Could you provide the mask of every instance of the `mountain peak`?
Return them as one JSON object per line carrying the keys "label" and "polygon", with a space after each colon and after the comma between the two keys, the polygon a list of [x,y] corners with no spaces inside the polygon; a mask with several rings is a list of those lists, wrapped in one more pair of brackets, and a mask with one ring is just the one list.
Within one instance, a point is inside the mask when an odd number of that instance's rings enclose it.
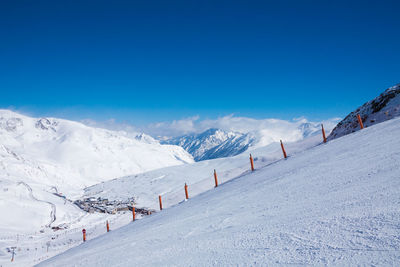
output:
{"label": "mountain peak", "polygon": [[387,89],[381,94],[377,97],[370,101],[369,101],[346,116],[343,120],[339,122],[333,130],[328,138],[328,140],[334,139],[353,132],[359,130],[359,125],[357,117],[358,113],[359,114],[363,122],[364,127],[368,127],[375,124],[391,119],[395,117],[400,116],[400,83]]}
{"label": "mountain peak", "polygon": [[221,129],[214,128],[210,128],[202,132],[197,134],[193,134],[177,137],[162,142],[164,143],[171,144],[181,146],[193,156],[196,161],[204,160],[218,157],[220,157],[216,155],[210,156],[210,150],[211,150],[233,137],[242,135],[243,134],[232,132],[227,132]]}
{"label": "mountain peak", "polygon": [[39,119],[38,119],[35,125],[36,128],[38,129],[47,130],[51,130],[55,132],[57,131],[56,128],[56,127],[58,124],[59,123],[55,120],[51,119],[52,120],[45,118],[41,118]]}

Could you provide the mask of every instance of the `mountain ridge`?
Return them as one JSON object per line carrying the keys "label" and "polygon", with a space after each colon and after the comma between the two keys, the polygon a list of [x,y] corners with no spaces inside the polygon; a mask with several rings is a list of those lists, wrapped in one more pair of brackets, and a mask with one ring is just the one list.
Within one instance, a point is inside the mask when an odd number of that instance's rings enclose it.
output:
{"label": "mountain ridge", "polygon": [[358,124],[357,114],[361,117],[364,127],[368,127],[381,122],[400,116],[400,83],[387,89],[378,96],[371,100],[365,103],[361,106],[347,115],[344,119],[337,124],[328,137],[328,141],[354,132],[360,129],[359,122]]}

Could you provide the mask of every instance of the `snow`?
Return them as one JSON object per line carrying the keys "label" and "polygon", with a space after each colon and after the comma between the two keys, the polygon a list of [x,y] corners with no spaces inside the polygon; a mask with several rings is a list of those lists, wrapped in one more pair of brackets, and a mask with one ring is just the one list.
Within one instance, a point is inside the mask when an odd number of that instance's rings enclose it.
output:
{"label": "snow", "polygon": [[[169,167],[143,173],[124,177],[111,180],[94,185],[85,189],[85,197],[99,197],[111,200],[127,201],[131,196],[135,197],[136,206],[154,209],[158,208],[157,196],[162,195],[164,208],[176,204],[180,202],[184,193],[184,184],[187,183],[189,187],[189,193],[193,196],[213,188],[214,184],[213,170],[216,169],[219,182],[223,183],[239,176],[247,174],[250,170],[249,154],[245,153],[233,157],[202,161],[191,164]],[[267,146],[252,151],[256,168],[262,167],[282,159],[282,151],[279,143],[274,143]],[[321,143],[322,139],[321,135],[294,143],[285,143],[286,150],[291,154],[302,152],[306,149]]]}
{"label": "snow", "polygon": [[[73,189],[91,185],[99,182],[128,174],[138,173],[158,168],[174,165],[193,162],[192,157],[179,147],[162,145],[155,143],[143,142],[136,138],[128,138],[116,132],[102,129],[88,127],[76,122],[50,118],[34,119],[5,110],[0,110],[0,134],[1,140],[0,154],[4,158],[3,167],[7,175],[25,176],[32,177],[37,182],[49,184],[63,188],[69,186]],[[20,170],[29,167],[35,170]],[[6,159],[13,164],[4,163]],[[17,173],[12,173],[9,169],[13,170]],[[21,166],[16,166],[19,162]]]}
{"label": "snow", "polygon": [[[103,224],[108,215],[89,214],[81,210],[70,201],[82,196],[84,188],[113,178],[130,174],[134,174],[169,166],[181,165],[193,162],[193,157],[180,147],[171,145],[162,145],[147,135],[139,135],[131,138],[122,133],[96,128],[92,128],[76,122],[53,118],[32,118],[7,110],[0,110],[0,211],[2,215],[0,223],[0,266],[10,261],[8,253],[2,254],[8,248],[16,245],[23,251],[18,251],[19,263],[29,265],[39,257],[27,249],[40,249],[43,245],[42,240],[47,241],[60,233],[54,232],[50,227],[60,227],[79,235],[74,238],[62,240],[65,236],[58,238],[59,246],[58,252],[80,241],[79,233],[82,226],[88,223],[94,228],[99,224]],[[130,221],[130,216],[118,215],[120,226]],[[54,249],[48,256],[55,253]],[[61,195],[56,197],[55,192]]]}
{"label": "snow", "polygon": [[[205,155],[209,150],[220,145],[227,140],[231,140],[237,136],[241,136],[243,134],[230,131],[231,132],[226,132],[220,129],[215,129],[211,128],[199,134],[191,134],[169,139],[162,142],[170,144],[178,145],[182,147],[192,155],[196,161],[208,159],[211,159],[211,157]],[[212,158],[217,158],[221,155],[217,154]],[[235,155],[230,150],[231,156]]]}
{"label": "snow", "polygon": [[[170,206],[164,210],[96,238],[89,236],[89,241],[39,264],[38,266],[168,266],[253,265],[400,265],[400,197],[398,193],[400,188],[400,119],[393,119],[331,141],[326,144],[320,144],[315,137],[297,144],[298,150],[294,153],[296,144],[287,144],[288,160],[276,160],[275,144],[264,151],[272,154],[261,154],[262,150],[251,152],[258,158],[255,172],[243,171],[244,164],[248,166],[248,157],[237,157],[201,162],[184,166],[167,168],[164,176],[160,174],[148,175],[159,190],[169,188],[169,194],[173,194],[175,188],[181,190],[179,197],[183,199],[183,184],[188,181],[190,199]],[[224,170],[220,177],[229,177],[229,168],[224,165],[236,166],[230,179],[215,189],[193,194],[202,178],[193,179],[207,170],[210,182],[213,168]],[[112,195],[112,186],[128,185],[129,178],[136,182],[131,176],[103,184],[108,193]],[[144,202],[151,200],[158,206],[157,199],[152,196]],[[172,174],[178,182],[172,185]],[[243,161],[242,166],[237,165]]]}

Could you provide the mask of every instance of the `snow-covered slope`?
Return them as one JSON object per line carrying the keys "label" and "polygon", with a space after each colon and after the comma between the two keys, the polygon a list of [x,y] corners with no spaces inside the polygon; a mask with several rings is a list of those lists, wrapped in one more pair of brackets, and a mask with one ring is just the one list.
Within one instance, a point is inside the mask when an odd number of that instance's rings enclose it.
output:
{"label": "snow-covered slope", "polygon": [[[163,266],[260,265],[379,265],[396,266],[400,264],[399,192],[400,186],[400,119],[394,119],[365,129],[361,131],[303,151],[291,156],[286,160],[281,160],[257,170],[253,173],[247,172],[228,182],[179,204],[83,244],[43,263],[38,266]],[[209,161],[216,162],[236,165],[238,157]],[[175,174],[183,183],[193,169],[189,169]],[[189,193],[198,186],[192,182],[189,186]],[[213,169],[203,168],[199,173],[206,170],[211,173]],[[160,176],[157,181],[169,178]]]}
{"label": "snow-covered slope", "polygon": [[64,199],[60,195],[72,199],[81,196],[84,187],[124,175],[139,173],[159,168],[193,162],[192,157],[179,146],[162,145],[146,136],[142,135],[137,138],[128,138],[122,133],[88,127],[76,122],[51,118],[44,118],[38,119],[25,116],[6,110],[0,110],[0,214],[9,214],[0,221],[0,233],[29,233],[74,222],[84,214],[81,210]]}
{"label": "snow-covered slope", "polygon": [[334,139],[342,136],[356,131],[360,129],[360,127],[357,118],[357,114],[359,114],[363,122],[364,127],[366,127],[391,119],[396,117],[400,115],[400,84],[399,84],[386,90],[380,95],[374,99],[366,103],[352,112],[341,121],[338,124],[333,130],[328,138],[328,140]]}
{"label": "snow-covered slope", "polygon": [[[154,209],[158,209],[158,195],[162,195],[164,207],[168,207],[176,204],[182,201],[184,183],[188,183],[190,195],[193,196],[213,188],[214,184],[213,170],[216,169],[219,182],[226,182],[233,178],[246,174],[250,171],[249,154],[244,153],[233,157],[201,161],[191,164],[177,166],[173,166],[135,175],[115,179],[91,186],[85,189],[85,197],[104,198],[111,200],[127,201],[129,198],[134,197],[136,202],[136,206]],[[269,145],[252,151],[255,167],[260,168],[273,163],[282,158],[282,151],[279,143],[273,143]],[[322,137],[319,135],[294,143],[285,143],[286,150],[291,155],[301,152],[322,142]]]}
{"label": "snow-covered slope", "polygon": [[192,162],[192,158],[184,150],[177,146],[161,145],[149,137],[141,135],[134,139],[126,137],[120,133],[102,129],[88,127],[76,122],[51,118],[45,118],[37,119],[28,117],[6,110],[0,110],[0,156],[2,156],[0,174],[4,176],[13,176],[63,188],[68,186],[76,188],[80,188],[109,179],[129,174],[138,173],[158,168]]}
{"label": "snow-covered slope", "polygon": [[[309,122],[304,119],[291,123],[283,121],[270,119],[268,127],[264,129],[253,130],[245,132],[225,131],[221,129],[217,129],[211,128],[199,134],[191,134],[174,138],[168,140],[164,140],[163,143],[171,144],[181,146],[192,155],[196,161],[206,160],[211,159],[234,156],[249,150],[268,145],[275,142],[279,142],[280,139],[284,139],[289,142],[293,142],[301,140],[319,132],[320,128],[320,123],[315,123]],[[325,126],[328,131],[332,129],[332,119]]]}

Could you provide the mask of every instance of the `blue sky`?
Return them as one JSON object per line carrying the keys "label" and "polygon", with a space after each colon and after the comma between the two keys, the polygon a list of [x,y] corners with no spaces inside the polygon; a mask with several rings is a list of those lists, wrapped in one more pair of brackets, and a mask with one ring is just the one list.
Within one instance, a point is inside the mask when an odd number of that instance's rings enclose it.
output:
{"label": "blue sky", "polygon": [[214,118],[231,114],[259,118],[273,118],[289,119],[302,116],[315,120],[345,115],[360,105],[374,97],[388,87],[400,82],[400,1],[152,1],[143,1],[2,1],[0,11],[0,107],[13,109],[37,116],[53,116],[79,120],[88,118],[101,121],[113,118],[118,121],[139,124],[185,118],[198,115],[202,118]]}

